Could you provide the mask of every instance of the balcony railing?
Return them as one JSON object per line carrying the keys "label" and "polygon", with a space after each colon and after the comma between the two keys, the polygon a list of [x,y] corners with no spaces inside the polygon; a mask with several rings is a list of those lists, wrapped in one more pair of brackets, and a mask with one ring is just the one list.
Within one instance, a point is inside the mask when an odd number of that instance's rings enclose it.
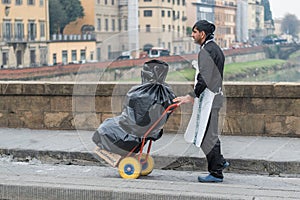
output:
{"label": "balcony railing", "polygon": [[6,35],[2,35],[2,39],[1,40],[5,42],[24,42],[37,41],[38,38],[34,35],[20,35],[8,34]]}
{"label": "balcony railing", "polygon": [[95,34],[72,34],[68,35],[58,34],[54,34],[52,35],[51,36],[51,40],[54,41],[82,41],[80,40],[87,41],[91,41],[96,40]]}
{"label": "balcony railing", "polygon": [[118,5],[121,6],[127,6],[128,4],[128,0],[118,0]]}
{"label": "balcony railing", "polygon": [[[96,40],[95,34],[88,34],[74,35],[76,34],[70,35],[54,34],[52,35],[50,40],[55,41],[92,41]],[[2,35],[2,37],[0,37],[0,41],[2,41],[12,43],[16,43],[20,42],[25,43],[23,42],[40,41],[45,41],[44,39],[40,39],[33,35],[17,35],[9,34],[7,35]]]}

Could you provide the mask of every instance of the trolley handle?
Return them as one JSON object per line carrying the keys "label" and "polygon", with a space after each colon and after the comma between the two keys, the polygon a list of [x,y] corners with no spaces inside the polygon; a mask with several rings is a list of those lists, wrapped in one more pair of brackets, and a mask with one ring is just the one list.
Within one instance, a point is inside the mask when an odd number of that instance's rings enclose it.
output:
{"label": "trolley handle", "polygon": [[169,105],[159,118],[148,130],[144,135],[141,146],[140,150],[140,154],[141,154],[144,146],[146,142],[146,139],[147,137],[150,133],[157,125],[167,113],[172,112],[173,112],[175,108],[179,107],[182,104],[180,103],[177,103]]}

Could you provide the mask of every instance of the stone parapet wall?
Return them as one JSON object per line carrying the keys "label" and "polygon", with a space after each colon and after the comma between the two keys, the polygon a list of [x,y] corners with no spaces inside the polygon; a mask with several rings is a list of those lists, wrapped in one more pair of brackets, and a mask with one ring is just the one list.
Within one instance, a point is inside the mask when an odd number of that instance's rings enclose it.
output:
{"label": "stone parapet wall", "polygon": [[[12,128],[49,129],[63,129],[67,130],[74,129],[95,130],[106,118],[118,115],[122,112],[123,101],[128,89],[137,84],[129,83],[62,83],[22,82],[0,82],[0,126]],[[248,83],[226,82],[224,85],[224,91],[226,98],[223,109],[221,110],[220,125],[223,124],[223,134],[230,135],[250,135],[273,136],[281,136],[300,137],[300,83]],[[165,132],[181,133],[185,130],[191,114],[191,105],[183,105],[174,111],[165,126]],[[192,89],[192,83],[170,83],[176,95],[183,95]]]}

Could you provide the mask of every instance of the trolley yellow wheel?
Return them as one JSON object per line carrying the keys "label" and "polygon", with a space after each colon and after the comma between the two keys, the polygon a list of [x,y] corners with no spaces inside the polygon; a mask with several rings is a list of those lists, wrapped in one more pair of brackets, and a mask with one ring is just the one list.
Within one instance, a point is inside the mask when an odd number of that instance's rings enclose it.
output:
{"label": "trolley yellow wheel", "polygon": [[141,170],[142,168],[140,163],[136,158],[132,157],[126,157],[122,159],[119,164],[118,169],[120,176],[125,179],[135,179],[139,177],[141,173]]}
{"label": "trolley yellow wheel", "polygon": [[[143,154],[142,153],[140,162],[142,167],[141,174],[142,176],[146,176],[151,173],[154,167],[154,161],[153,156],[152,158],[149,154],[147,159],[146,161],[147,154]],[[136,155],[137,160],[139,156],[139,155],[140,154]]]}

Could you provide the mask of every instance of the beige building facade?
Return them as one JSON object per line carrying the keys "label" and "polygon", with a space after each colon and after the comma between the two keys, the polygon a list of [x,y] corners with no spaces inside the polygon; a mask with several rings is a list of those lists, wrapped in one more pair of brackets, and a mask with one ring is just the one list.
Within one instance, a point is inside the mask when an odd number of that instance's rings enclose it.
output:
{"label": "beige building facade", "polygon": [[[166,0],[162,1],[158,0],[147,1],[143,0],[136,0],[137,4],[136,10],[129,10],[133,8],[129,6],[129,1],[125,0],[103,1],[98,0],[94,1],[81,1],[82,5],[87,13],[84,18],[70,24],[64,29],[64,34],[82,33],[82,28],[85,24],[94,27],[94,33],[96,37],[96,59],[100,61],[113,60],[124,53],[133,55],[133,52],[137,51],[142,52],[147,50],[152,47],[161,47],[166,48],[173,54],[187,53],[191,51],[190,39],[186,32],[186,23],[187,19],[186,2],[185,0]],[[130,36],[134,34],[137,30],[138,43],[138,49],[132,49],[130,45]],[[137,12],[138,20],[128,17],[130,13],[128,12]],[[129,30],[130,25],[135,25],[132,23],[136,23],[136,30],[132,29]]]}
{"label": "beige building facade", "polygon": [[252,42],[257,42],[262,40],[264,36],[263,34],[264,32],[264,8],[262,4],[262,0],[248,0],[248,24],[249,40]]}
{"label": "beige building facade", "polygon": [[63,33],[68,35],[75,33],[79,34],[83,34],[86,26],[87,29],[91,29],[95,37],[96,44],[95,53],[95,60],[101,61],[114,59],[120,55],[124,51],[128,50],[128,43],[127,45],[128,38],[126,33],[128,26],[127,12],[128,14],[127,6],[127,2],[118,0],[108,1],[98,0],[94,1],[90,0],[81,0],[81,4],[84,9],[85,16],[81,19],[75,21],[66,26]]}
{"label": "beige building facade", "polygon": [[64,42],[59,41],[57,42],[52,42],[48,44],[49,52],[49,63],[53,65],[60,64],[64,64],[62,65],[73,63],[77,64],[78,63],[83,63],[95,61],[95,51],[96,45],[95,41],[67,41],[69,42],[64,41]]}
{"label": "beige building facade", "polygon": [[231,48],[236,42],[236,15],[237,1],[235,0],[229,0],[225,1],[221,0],[216,0],[215,3],[215,23],[216,27],[215,38],[216,42],[223,48]]}
{"label": "beige building facade", "polygon": [[[0,63],[2,68],[29,67],[48,65],[75,63],[94,61],[116,60],[120,55],[136,53],[133,58],[137,58],[140,52],[146,51],[153,47],[162,47],[168,49],[171,55],[177,55],[195,53],[198,46],[193,44],[190,35],[191,28],[197,20],[206,19],[216,24],[216,42],[223,48],[232,47],[236,39],[236,32],[238,28],[236,23],[237,15],[237,0],[129,0],[81,0],[85,16],[67,25],[62,35],[49,35],[49,0],[1,0],[0,5]],[[262,37],[261,33],[264,27],[263,7],[260,0],[247,0],[249,37],[255,39]],[[136,42],[137,48],[132,48],[132,42]],[[132,17],[132,13],[136,13],[136,18]]]}
{"label": "beige building facade", "polygon": [[48,51],[47,44],[49,33],[48,0],[2,0],[0,4],[0,60],[1,68],[12,68],[31,67],[47,65],[48,61]]}
{"label": "beige building facade", "polygon": [[178,54],[187,53],[191,51],[189,44],[190,43],[189,36],[186,32],[187,24],[187,19],[186,0],[177,0],[151,1],[139,0],[139,41],[140,45],[143,49],[147,49],[149,47],[161,47],[165,48],[169,50],[171,54]]}
{"label": "beige building facade", "polygon": [[232,47],[236,40],[236,29],[237,7],[237,0],[225,0],[227,1],[221,0],[187,0],[187,4],[188,22],[189,26],[192,27],[196,21],[204,19],[213,22],[216,26],[215,37],[215,41],[223,48],[227,48]]}

